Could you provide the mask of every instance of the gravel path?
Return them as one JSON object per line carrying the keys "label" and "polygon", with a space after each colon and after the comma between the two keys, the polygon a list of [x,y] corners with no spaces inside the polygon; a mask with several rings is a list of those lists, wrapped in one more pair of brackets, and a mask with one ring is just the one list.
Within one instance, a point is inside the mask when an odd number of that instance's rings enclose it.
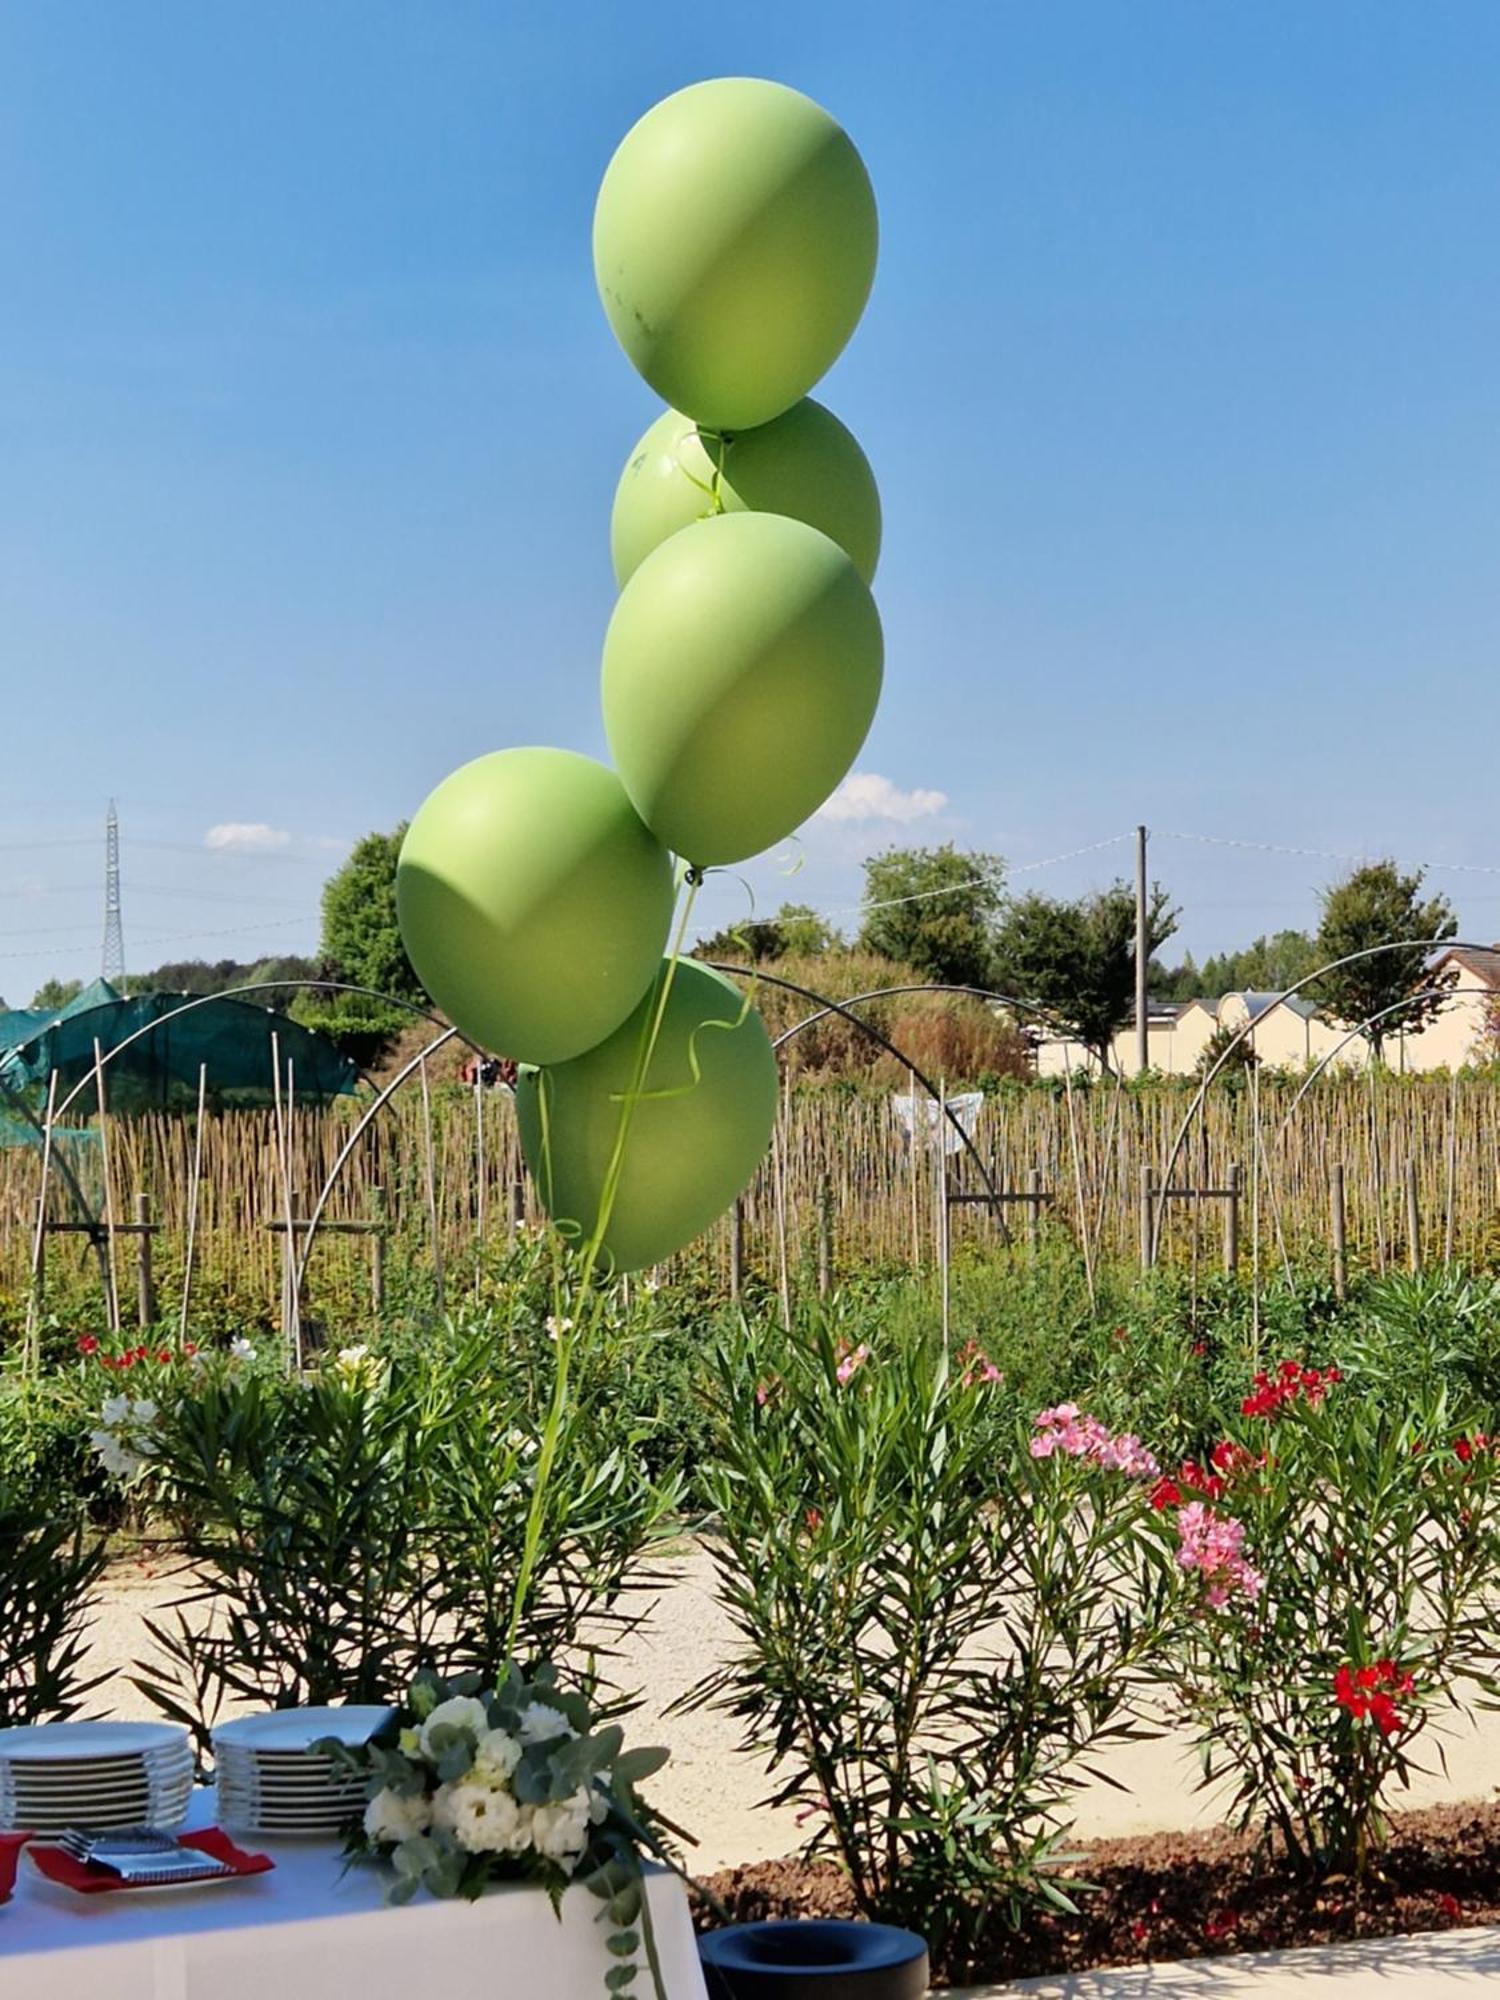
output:
{"label": "gravel path", "polygon": [[[675,1581],[664,1591],[650,1625],[625,1645],[622,1680],[646,1691],[646,1700],[630,1726],[632,1741],[669,1745],[673,1760],[649,1788],[664,1812],[698,1839],[690,1862],[697,1873],[786,1854],[801,1844],[794,1811],[772,1810],[760,1803],[771,1788],[761,1761],[737,1748],[735,1724],[710,1712],[669,1716],[666,1709],[724,1656],[730,1633],[714,1596],[710,1561],[699,1546],[688,1545],[670,1562]],[[1103,1838],[1214,1825],[1213,1801],[1193,1788],[1196,1772],[1188,1738],[1173,1733],[1113,1750],[1103,1762],[1110,1782],[1091,1780],[1078,1794],[1077,1833],[1084,1838]],[[91,1671],[111,1673],[87,1704],[93,1712],[124,1716],[151,1715],[150,1703],[127,1679],[135,1661],[148,1659],[152,1647],[144,1622],[169,1604],[181,1586],[168,1564],[157,1562],[114,1566],[99,1592],[91,1642]],[[1500,1788],[1500,1716],[1480,1716],[1479,1725],[1445,1742],[1447,1770],[1435,1769],[1392,1803],[1415,1806],[1494,1797]],[[1438,1764],[1436,1747],[1425,1760]]]}

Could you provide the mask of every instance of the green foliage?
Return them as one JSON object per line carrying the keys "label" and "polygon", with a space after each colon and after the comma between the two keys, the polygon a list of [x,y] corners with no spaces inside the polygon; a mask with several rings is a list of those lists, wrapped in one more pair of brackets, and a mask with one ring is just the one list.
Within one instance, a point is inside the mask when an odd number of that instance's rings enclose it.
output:
{"label": "green foliage", "polygon": [[1241,950],[1211,956],[1199,967],[1188,953],[1179,966],[1152,978],[1152,989],[1171,999],[1218,998],[1229,992],[1281,992],[1297,983],[1321,964],[1316,941],[1305,932],[1290,927],[1269,936],[1263,935]]}
{"label": "green foliage", "polygon": [[422,1002],[426,997],[402,945],[396,911],[396,868],[406,827],[404,823],[389,833],[370,833],[357,842],[347,860],[325,885],[322,900],[322,953],[341,978],[399,999]]}
{"label": "green foliage", "polygon": [[[1270,1416],[1237,1416],[1215,1461],[1224,1482],[1213,1508],[1243,1525],[1245,1551],[1264,1577],[1264,1592],[1252,1603],[1235,1602],[1185,1628],[1178,1644],[1182,1697],[1201,1742],[1204,1783],[1225,1786],[1238,1824],[1258,1830],[1312,1870],[1364,1874],[1383,1838],[1386,1796],[1421,1766],[1415,1756],[1436,1717],[1479,1695],[1496,1698],[1492,1606],[1500,1572],[1500,1464],[1481,1436],[1475,1444],[1445,1388],[1385,1396],[1353,1374],[1314,1399],[1296,1395]],[[1389,1712],[1360,1713],[1339,1698],[1341,1670],[1392,1702]]]}
{"label": "green foliage", "polygon": [[0,1463],[0,1729],[65,1717],[74,1712],[97,1681],[83,1678],[88,1593],[105,1566],[105,1544],[86,1531],[76,1502],[59,1504],[59,1496],[30,1485],[12,1485],[9,1463]]}
{"label": "green foliage", "polygon": [[1228,1023],[1221,1023],[1213,1031],[1200,1053],[1194,1072],[1201,1079],[1212,1076],[1215,1083],[1229,1085],[1243,1080],[1249,1071],[1259,1066],[1260,1059],[1254,1050],[1252,1038],[1242,1034]]}
{"label": "green foliage", "polygon": [[60,1010],[70,1004],[82,990],[82,981],[78,979],[64,980],[49,977],[35,992],[30,1003],[31,1009],[41,1011]]}
{"label": "green foliage", "polygon": [[694,945],[693,956],[708,961],[774,962],[786,956],[819,957],[844,947],[840,933],[808,905],[784,903],[774,916],[728,925]]}
{"label": "green foliage", "polygon": [[851,1313],[798,1334],[740,1334],[721,1350],[716,1459],[708,1477],[721,1531],[714,1547],[721,1595],[737,1635],[734,1658],[695,1692],[739,1717],[778,1775],[777,1802],[799,1801],[816,1815],[809,1851],[837,1855],[863,1914],[919,1927],[949,1977],[960,1974],[981,1931],[998,1920],[1016,1924],[1036,1901],[1072,1908],[1054,1873],[1070,1792],[1088,1752],[1136,1732],[1138,1703],[1172,1590],[1171,1564],[1148,1531],[1140,1487],[1075,1461],[1036,1462],[1006,1403],[972,1358],[951,1371],[932,1340],[865,1344],[863,1316]]}
{"label": "green foliage", "polygon": [[[1135,977],[1135,904],[1133,892],[1121,882],[1108,890],[1071,902],[1033,893],[1010,904],[996,944],[1001,983],[1009,993],[1044,1005],[1054,1020],[1071,1026],[1107,1071],[1111,1068],[1114,1035],[1133,1017]],[[1160,885],[1153,885],[1147,914],[1148,955],[1153,955],[1175,930],[1177,916]]]}
{"label": "green foliage", "polygon": [[904,964],[934,982],[987,988],[993,984],[995,931],[1003,897],[1004,864],[998,856],[959,851],[950,842],[937,848],[891,849],[865,860],[864,912],[858,948]]}
{"label": "green foliage", "polygon": [[[284,1382],[257,1370],[210,1365],[162,1410],[151,1471],[178,1522],[194,1578],[172,1624],[152,1627],[167,1670],[144,1686],[161,1708],[206,1737],[226,1698],[285,1705],[390,1700],[420,1667],[493,1673],[508,1655],[507,1634],[536,1479],[540,1418],[552,1385],[545,1355],[523,1370],[487,1322],[385,1361],[353,1350],[306,1378]],[[621,1626],[621,1594],[650,1580],[634,1573],[678,1498],[674,1483],[651,1481],[622,1424],[601,1426],[579,1401],[568,1409],[540,1519],[540,1545],[520,1637],[524,1658],[562,1657],[581,1642],[586,1621],[595,1638]],[[220,1614],[210,1629],[195,1613],[211,1602]]]}
{"label": "green foliage", "polygon": [[1392,859],[1358,866],[1348,877],[1324,894],[1322,920],[1315,944],[1320,964],[1407,940],[1427,940],[1404,949],[1375,952],[1320,978],[1312,992],[1320,1005],[1345,1027],[1364,1027],[1378,1060],[1388,1036],[1418,1033],[1440,1010],[1456,975],[1454,968],[1437,978],[1427,969],[1434,941],[1456,936],[1456,919],[1446,898],[1440,894],[1421,900],[1422,868],[1403,876]]}

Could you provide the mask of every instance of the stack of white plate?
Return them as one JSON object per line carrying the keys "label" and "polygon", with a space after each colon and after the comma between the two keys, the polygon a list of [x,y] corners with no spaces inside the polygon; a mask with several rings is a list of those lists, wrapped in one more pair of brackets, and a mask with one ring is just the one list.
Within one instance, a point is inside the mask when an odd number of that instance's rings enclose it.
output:
{"label": "stack of white plate", "polygon": [[391,1717],[393,1710],[372,1705],[278,1710],[228,1721],[213,1732],[218,1818],[225,1827],[264,1837],[332,1837],[364,1811],[365,1781],[338,1768],[330,1755],[311,1746],[328,1737],[351,1747],[365,1744]]}
{"label": "stack of white plate", "polygon": [[179,1826],[186,1813],[194,1780],[194,1760],[186,1729],[176,1725],[150,1722],[77,1721],[0,1729],[0,1828],[53,1833],[72,1827],[103,1829],[141,1824],[163,1829]]}

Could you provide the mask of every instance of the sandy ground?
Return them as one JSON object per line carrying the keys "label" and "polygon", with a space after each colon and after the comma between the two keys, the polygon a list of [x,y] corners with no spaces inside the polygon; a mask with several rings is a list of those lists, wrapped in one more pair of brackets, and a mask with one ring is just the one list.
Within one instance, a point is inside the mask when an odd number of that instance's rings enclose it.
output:
{"label": "sandy ground", "polygon": [[[738,1748],[734,1722],[706,1711],[668,1716],[671,1704],[724,1656],[731,1635],[713,1592],[711,1567],[701,1547],[687,1546],[671,1563],[675,1580],[663,1594],[649,1628],[633,1638],[624,1650],[621,1681],[648,1691],[646,1701],[629,1728],[633,1742],[667,1744],[673,1759],[650,1787],[663,1812],[697,1837],[690,1863],[696,1872],[791,1853],[801,1842],[793,1810],[772,1810],[762,1803],[771,1787],[762,1760]],[[1196,1768],[1189,1738],[1172,1733],[1115,1749],[1102,1761],[1105,1778],[1088,1781],[1078,1794],[1076,1831],[1084,1839],[1212,1825],[1218,1817],[1213,1798],[1195,1789]],[[143,1622],[169,1604],[181,1585],[160,1565],[119,1565],[109,1573],[99,1594],[91,1641],[91,1670],[112,1675],[87,1704],[92,1713],[150,1716],[152,1706],[127,1678],[135,1662],[149,1659],[152,1647]],[[1393,1804],[1414,1806],[1492,1797],[1500,1787],[1500,1715],[1483,1716],[1444,1743],[1447,1769],[1434,1768]],[[1425,1760],[1438,1766],[1436,1745]]]}

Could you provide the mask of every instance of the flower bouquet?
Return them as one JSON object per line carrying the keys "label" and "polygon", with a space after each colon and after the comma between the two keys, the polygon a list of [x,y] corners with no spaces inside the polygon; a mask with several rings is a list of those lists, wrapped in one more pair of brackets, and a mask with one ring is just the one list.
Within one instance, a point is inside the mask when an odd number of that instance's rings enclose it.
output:
{"label": "flower bouquet", "polygon": [[355,1748],[329,1741],[317,1746],[366,1779],[368,1801],[361,1824],[346,1839],[350,1858],[382,1860],[394,1870],[388,1899],[406,1903],[423,1887],[436,1896],[477,1898],[490,1882],[532,1882],[545,1889],[559,1913],[563,1890],[577,1881],[601,1901],[600,1921],[608,1921],[606,1991],[624,1994],[638,1976],[642,1950],[660,2000],[665,1998],[642,1876],[642,1851],[668,1861],[659,1830],[667,1824],[639,1801],[634,1787],[668,1761],[665,1749],[625,1749],[618,1725],[599,1726],[584,1695],[562,1687],[548,1664],[528,1679],[512,1664],[492,1689],[475,1673],[446,1682],[425,1669],[413,1682],[406,1707],[368,1744]]}

